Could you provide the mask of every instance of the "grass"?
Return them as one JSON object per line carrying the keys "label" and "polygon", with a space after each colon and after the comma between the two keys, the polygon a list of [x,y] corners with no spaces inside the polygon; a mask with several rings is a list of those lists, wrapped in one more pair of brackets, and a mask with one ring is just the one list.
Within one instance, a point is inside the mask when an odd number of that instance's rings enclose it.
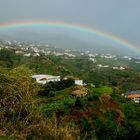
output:
{"label": "grass", "polygon": [[68,98],[64,98],[60,100],[50,102],[41,104],[40,105],[38,108],[38,112],[39,111],[46,114],[47,112],[47,114],[58,110],[59,109],[65,109],[69,107],[70,106],[74,105],[74,104],[76,100],[76,98],[72,97],[66,97]]}
{"label": "grass", "polygon": [[55,95],[56,96],[52,97],[49,98],[45,96],[41,97],[40,96],[41,101],[39,107],[38,106],[38,111],[45,112],[43,113],[47,112],[51,112],[55,111],[59,109],[64,109],[68,107],[69,106],[73,105],[75,103],[76,99],[75,97],[71,97],[69,96],[71,91],[71,89],[72,87],[68,88],[65,89],[60,91],[56,91],[55,94]]}
{"label": "grass", "polygon": [[[49,97],[44,97],[43,96],[42,101],[38,108],[39,110],[40,111],[46,113],[53,112],[59,109],[65,109],[69,107],[70,106],[74,105],[74,104],[76,100],[76,98],[75,97],[71,97],[69,96],[72,89],[72,87],[68,88],[67,88],[63,90],[55,92],[55,96],[53,97],[47,98]],[[90,89],[93,91],[91,92],[95,92],[98,95],[107,94],[111,94],[113,91],[111,87],[105,86],[103,86],[99,88],[94,88]]]}
{"label": "grass", "polygon": [[104,86],[97,88],[93,88],[92,91],[98,94],[112,94],[113,93],[113,89],[111,87],[105,86]]}

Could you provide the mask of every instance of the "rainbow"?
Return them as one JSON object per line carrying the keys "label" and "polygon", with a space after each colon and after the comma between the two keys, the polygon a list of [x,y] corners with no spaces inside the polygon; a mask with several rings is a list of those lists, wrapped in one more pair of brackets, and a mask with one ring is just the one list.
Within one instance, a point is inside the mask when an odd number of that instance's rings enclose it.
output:
{"label": "rainbow", "polygon": [[104,32],[97,29],[84,26],[80,24],[76,24],[63,22],[58,22],[54,21],[56,22],[44,21],[28,21],[24,22],[14,22],[4,23],[0,23],[0,30],[11,29],[15,28],[19,28],[31,26],[40,26],[55,27],[67,29],[74,30],[76,30],[80,32],[84,32],[91,33],[95,35],[106,39],[124,47],[126,47],[126,48],[136,52],[136,53],[140,53],[140,48],[138,46],[134,45],[126,40],[125,40],[114,35],[113,34]]}

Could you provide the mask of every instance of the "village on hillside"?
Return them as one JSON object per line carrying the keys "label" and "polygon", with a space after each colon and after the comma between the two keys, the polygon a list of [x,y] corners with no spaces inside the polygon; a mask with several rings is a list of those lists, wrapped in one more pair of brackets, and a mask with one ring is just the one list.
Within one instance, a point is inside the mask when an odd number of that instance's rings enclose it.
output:
{"label": "village on hillside", "polygon": [[[41,74],[39,75],[33,75],[32,78],[35,78],[37,83],[41,84],[45,84],[51,82],[56,82],[60,81],[64,82],[69,79],[72,79],[74,81],[74,85],[78,86],[77,87],[77,89],[76,89],[70,93],[72,94],[70,95],[73,95],[77,97],[83,97],[87,95],[88,93],[87,85],[89,85],[82,82],[84,81],[79,79],[79,78],[72,76],[66,76],[63,78],[59,77],[61,76],[57,76],[49,75]],[[94,85],[92,84],[92,86],[96,86]]]}
{"label": "village on hillside", "polygon": [[[33,75],[32,78],[35,78],[37,83],[42,84],[43,84],[43,85],[48,83],[51,82],[56,82],[60,81],[65,82],[65,80],[72,79],[74,81],[74,85],[76,85],[75,91],[74,89],[71,93],[71,95],[78,97],[83,97],[89,94],[89,90],[87,89],[91,88],[95,88],[95,85],[92,83],[84,83],[83,80],[80,79],[76,77],[72,76],[66,76],[63,78],[60,77],[62,76],[57,76],[42,74],[38,74],[40,75]],[[125,93],[121,95],[125,97],[131,99],[136,103],[140,103],[140,90],[136,90],[134,91],[128,91]]]}

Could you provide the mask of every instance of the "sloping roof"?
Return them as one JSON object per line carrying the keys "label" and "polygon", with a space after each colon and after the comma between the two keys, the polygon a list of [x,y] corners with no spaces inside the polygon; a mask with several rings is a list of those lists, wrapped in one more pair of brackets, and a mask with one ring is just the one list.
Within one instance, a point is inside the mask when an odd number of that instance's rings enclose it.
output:
{"label": "sloping roof", "polygon": [[133,91],[130,90],[128,91],[124,94],[124,95],[128,97],[129,98],[140,98],[140,90],[131,90]]}
{"label": "sloping roof", "polygon": [[125,95],[138,94],[140,94],[140,90],[131,90],[133,91],[130,90],[126,92]]}
{"label": "sloping roof", "polygon": [[126,97],[130,98],[140,98],[140,93],[138,94],[131,94]]}
{"label": "sloping roof", "polygon": [[42,74],[38,74],[40,75],[33,75],[32,78],[43,78],[47,76],[48,75]]}
{"label": "sloping roof", "polygon": [[60,76],[47,75],[43,74],[38,74],[40,75],[33,75],[32,78],[38,79],[43,80],[41,79],[46,80],[51,79],[60,78]]}
{"label": "sloping roof", "polygon": [[76,80],[81,80],[77,77],[71,76],[65,76],[65,78]]}
{"label": "sloping roof", "polygon": [[47,80],[49,79],[45,77],[38,80],[42,81]]}

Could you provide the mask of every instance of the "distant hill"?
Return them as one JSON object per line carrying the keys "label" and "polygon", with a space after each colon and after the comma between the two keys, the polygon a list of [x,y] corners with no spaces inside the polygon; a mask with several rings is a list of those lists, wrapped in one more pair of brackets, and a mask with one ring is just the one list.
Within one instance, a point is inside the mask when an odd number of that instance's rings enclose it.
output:
{"label": "distant hill", "polygon": [[100,39],[93,36],[94,37],[84,34],[62,31],[61,33],[58,29],[58,31],[50,31],[50,30],[45,32],[45,31],[27,30],[28,29],[22,30],[24,29],[16,31],[15,30],[11,31],[4,32],[0,32],[0,39],[11,40],[25,41],[34,42],[48,43],[58,48],[70,49],[83,50],[90,50],[91,52],[102,53],[108,53],[126,55],[131,55],[135,56],[140,55],[135,52],[133,52],[129,50],[122,46],[120,46],[117,44],[113,44],[108,41],[110,40]]}

